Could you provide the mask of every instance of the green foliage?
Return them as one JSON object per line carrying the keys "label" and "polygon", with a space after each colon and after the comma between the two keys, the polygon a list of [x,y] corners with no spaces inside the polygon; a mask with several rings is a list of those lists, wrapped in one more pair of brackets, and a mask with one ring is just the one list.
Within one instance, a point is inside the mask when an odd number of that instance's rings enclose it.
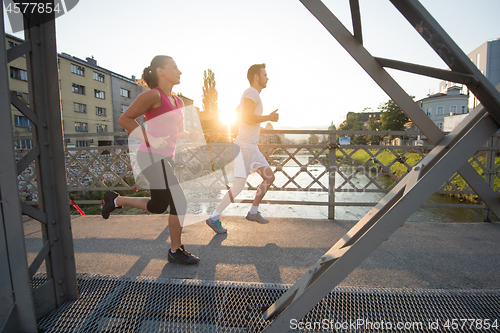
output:
{"label": "green foliage", "polygon": [[[339,125],[339,130],[362,130],[363,128],[363,124],[364,124],[362,120],[360,120],[360,116],[358,113],[350,112],[347,116],[345,121]],[[367,144],[367,138],[366,136],[354,135],[350,135],[351,140],[351,144],[356,145],[363,145]]]}
{"label": "green foliage", "polygon": [[[381,124],[381,122],[380,121],[376,121],[375,118],[370,118],[368,121],[368,130],[373,131],[375,131],[380,130]],[[373,144],[379,144],[381,140],[382,142],[383,136],[381,135],[368,135],[367,138],[367,142]]]}
{"label": "green foliage", "polygon": [[308,139],[308,144],[317,144],[319,143],[319,139],[318,135],[317,135],[313,133],[313,134],[310,135]]}
{"label": "green foliage", "polygon": [[401,131],[405,130],[404,125],[410,120],[404,113],[400,107],[396,105],[396,104],[392,99],[387,102],[382,104],[378,108],[382,114],[381,117],[381,121],[380,130],[387,131]]}
{"label": "green foliage", "polygon": [[362,130],[363,124],[363,123],[359,118],[359,114],[353,112],[349,112],[347,116],[345,121],[340,124],[339,126],[339,130]]}

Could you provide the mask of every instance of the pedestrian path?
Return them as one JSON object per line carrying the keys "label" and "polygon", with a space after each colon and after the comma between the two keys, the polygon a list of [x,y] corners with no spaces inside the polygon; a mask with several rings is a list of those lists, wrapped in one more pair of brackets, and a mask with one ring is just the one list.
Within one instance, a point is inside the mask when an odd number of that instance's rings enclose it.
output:
{"label": "pedestrian path", "polygon": [[[228,230],[227,234],[218,235],[205,225],[206,216],[190,217],[201,220],[184,228],[182,236],[186,249],[202,258],[196,266],[184,266],[168,263],[166,254],[169,247],[169,234],[166,215],[112,215],[107,221],[98,216],[72,216],[72,225],[77,273],[158,278],[191,279],[210,281],[229,281],[282,284],[293,284],[339,239],[356,223],[351,221],[311,220],[306,219],[272,218],[270,223],[263,225],[248,221],[243,217],[223,217],[223,224]],[[350,287],[363,287],[445,289],[500,289],[500,223],[447,223],[407,222],[339,285]],[[40,228],[37,222],[26,217],[24,223],[28,261],[32,261],[42,246]]]}

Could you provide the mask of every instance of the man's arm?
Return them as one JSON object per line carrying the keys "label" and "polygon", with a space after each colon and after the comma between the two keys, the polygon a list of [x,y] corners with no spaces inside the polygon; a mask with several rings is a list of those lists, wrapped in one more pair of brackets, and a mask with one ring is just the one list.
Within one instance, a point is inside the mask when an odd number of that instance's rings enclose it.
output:
{"label": "man's arm", "polygon": [[277,113],[277,109],[268,115],[262,116],[254,114],[254,112],[256,107],[256,103],[252,100],[245,97],[241,106],[240,104],[240,110],[242,121],[248,124],[262,123],[268,121],[277,122],[279,118],[279,114]]}

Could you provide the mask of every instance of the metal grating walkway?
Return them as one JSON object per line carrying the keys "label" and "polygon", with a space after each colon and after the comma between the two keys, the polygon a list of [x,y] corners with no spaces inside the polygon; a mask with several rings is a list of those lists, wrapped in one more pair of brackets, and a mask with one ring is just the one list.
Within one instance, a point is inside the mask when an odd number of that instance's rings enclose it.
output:
{"label": "metal grating walkway", "polygon": [[[78,300],[67,303],[38,321],[39,328],[45,333],[54,332],[110,333],[129,332],[260,332],[271,323],[262,318],[263,311],[284,293],[291,285],[170,279],[83,274],[78,276],[80,295]],[[291,332],[424,332],[428,331],[451,332],[500,332],[500,290],[445,290],[365,288],[337,287],[301,321],[291,323]],[[33,288],[45,282],[45,275],[36,275],[32,281]],[[436,325],[437,330],[428,325]]]}

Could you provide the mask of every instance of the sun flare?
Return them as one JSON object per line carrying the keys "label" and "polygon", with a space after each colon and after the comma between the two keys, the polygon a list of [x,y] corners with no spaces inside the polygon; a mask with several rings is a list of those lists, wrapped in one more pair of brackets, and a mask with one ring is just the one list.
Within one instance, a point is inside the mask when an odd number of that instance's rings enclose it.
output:
{"label": "sun flare", "polygon": [[219,114],[219,118],[221,122],[228,126],[232,125],[236,120],[236,113],[233,111],[223,111]]}

